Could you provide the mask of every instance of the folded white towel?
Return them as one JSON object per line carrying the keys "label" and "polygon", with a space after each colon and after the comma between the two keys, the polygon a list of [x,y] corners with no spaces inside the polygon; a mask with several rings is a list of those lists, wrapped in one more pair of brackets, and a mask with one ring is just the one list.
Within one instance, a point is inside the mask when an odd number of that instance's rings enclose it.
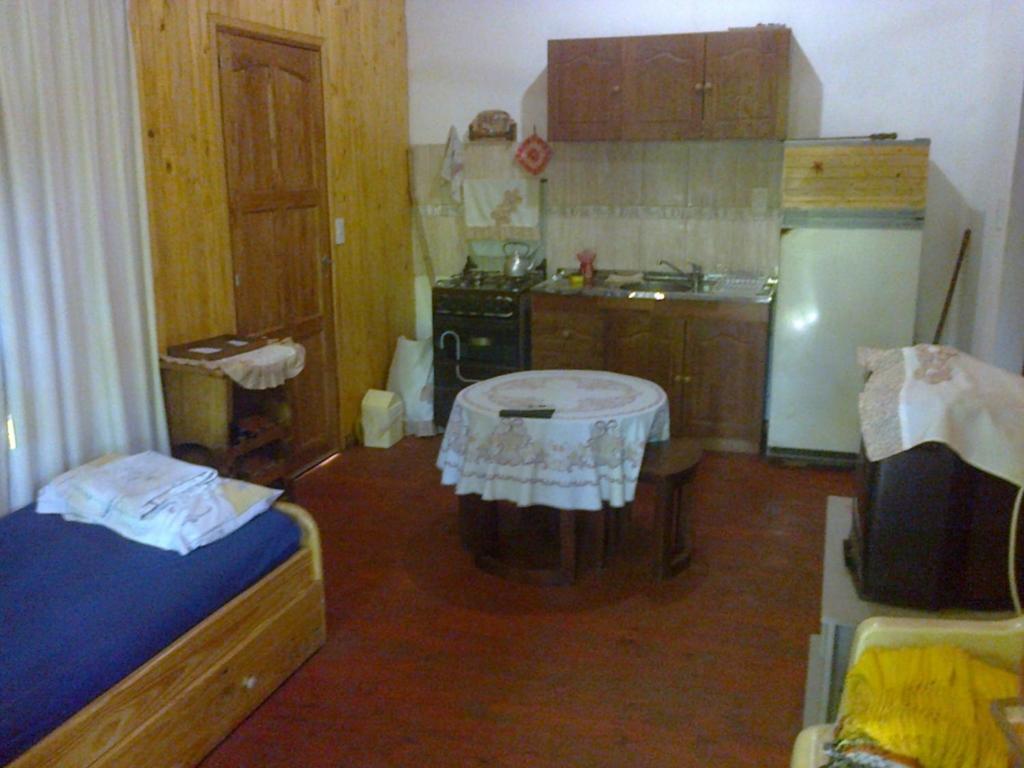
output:
{"label": "folded white towel", "polygon": [[70,471],[55,479],[46,493],[40,493],[40,503],[51,501],[55,495],[66,503],[67,511],[81,517],[96,518],[115,513],[121,517],[146,518],[177,495],[204,486],[212,485],[218,478],[216,470],[183,462],[152,451],[118,458],[100,465],[90,464]]}
{"label": "folded white towel", "polygon": [[73,468],[62,474],[41,488],[37,495],[36,506],[36,512],[42,514],[55,514],[67,516],[70,512],[65,496],[66,492],[80,474],[91,471],[111,462],[123,458],[123,454],[111,453],[102,456],[81,466]]}
{"label": "folded white towel", "polygon": [[146,517],[123,514],[114,509],[101,518],[69,511],[63,514],[64,519],[75,522],[101,525],[128,539],[184,555],[195,549],[224,537],[270,507],[284,492],[231,479],[219,478],[215,483],[196,487],[173,496]]}
{"label": "folded white towel", "polygon": [[[131,540],[183,554],[224,537],[270,507],[283,492],[232,479],[219,478],[214,471],[163,457],[169,463],[140,455],[129,457],[108,455],[65,473],[40,490],[35,511],[45,514],[58,514],[70,521],[102,525]],[[147,512],[140,514],[140,495],[125,497],[120,493],[113,494],[110,476],[122,473],[146,493],[154,489],[141,483],[140,465],[155,472],[160,465],[168,468],[172,474],[152,484],[165,485],[178,481],[176,486],[161,497],[149,492]],[[104,469],[108,469],[102,482],[96,479]],[[214,475],[212,481],[204,480],[211,471]],[[112,494],[115,498],[106,504]]]}

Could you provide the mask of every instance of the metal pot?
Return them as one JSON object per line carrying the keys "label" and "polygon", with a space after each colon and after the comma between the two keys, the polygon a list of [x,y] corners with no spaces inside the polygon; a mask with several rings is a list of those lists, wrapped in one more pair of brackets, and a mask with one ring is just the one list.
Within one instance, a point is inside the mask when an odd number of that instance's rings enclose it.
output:
{"label": "metal pot", "polygon": [[508,241],[502,246],[505,256],[503,264],[503,272],[506,276],[519,277],[528,274],[535,266],[535,258],[538,248],[521,241]]}

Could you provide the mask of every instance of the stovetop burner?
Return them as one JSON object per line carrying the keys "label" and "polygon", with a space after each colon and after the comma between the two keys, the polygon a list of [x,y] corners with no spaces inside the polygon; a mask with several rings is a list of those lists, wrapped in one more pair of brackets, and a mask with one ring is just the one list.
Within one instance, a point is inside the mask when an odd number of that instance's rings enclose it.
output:
{"label": "stovetop burner", "polygon": [[540,271],[535,271],[522,276],[514,277],[507,276],[500,272],[473,269],[464,271],[451,277],[438,279],[434,287],[466,290],[499,291],[513,293],[519,293],[527,290],[545,279],[544,273]]}

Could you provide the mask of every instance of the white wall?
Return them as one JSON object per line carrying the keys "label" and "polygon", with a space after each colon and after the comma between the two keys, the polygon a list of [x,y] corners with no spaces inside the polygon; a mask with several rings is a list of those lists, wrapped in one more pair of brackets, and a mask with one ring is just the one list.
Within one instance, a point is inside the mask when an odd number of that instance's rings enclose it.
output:
{"label": "white wall", "polygon": [[1024,365],[1024,104],[1022,104],[1017,153],[1014,171],[1007,235],[1006,252],[1003,262],[1000,282],[998,319],[995,334],[995,351],[994,358],[1010,370],[1020,371]]}
{"label": "white wall", "polygon": [[443,143],[450,124],[463,131],[478,111],[491,108],[508,110],[520,124],[521,136],[535,124],[542,136],[546,129],[546,40],[556,38],[717,30],[760,23],[784,23],[793,29],[795,41],[790,136],[834,136],[896,130],[902,138],[932,138],[932,163],[917,328],[919,339],[932,339],[963,227],[974,228],[973,245],[945,340],[1012,369],[1014,361],[996,360],[1001,313],[1024,296],[1001,290],[1007,256],[1007,232],[1024,81],[1024,4],[1018,0],[813,0],[628,0],[407,0],[410,80],[410,139],[412,144]]}

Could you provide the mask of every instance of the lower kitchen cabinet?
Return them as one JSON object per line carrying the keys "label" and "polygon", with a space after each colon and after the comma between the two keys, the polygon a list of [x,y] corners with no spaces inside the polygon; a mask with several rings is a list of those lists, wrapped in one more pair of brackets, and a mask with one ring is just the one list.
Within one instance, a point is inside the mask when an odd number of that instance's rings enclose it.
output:
{"label": "lower kitchen cabinet", "polygon": [[[599,370],[604,368],[603,337],[604,333],[602,317],[585,303],[568,302],[563,304],[559,302],[549,310],[547,299],[560,297],[531,296],[531,360],[533,369],[592,369]],[[539,313],[535,312],[538,306],[544,309]]]}
{"label": "lower kitchen cabinet", "polygon": [[608,308],[600,313],[603,324],[603,334],[604,370],[650,379],[654,349],[652,344],[653,332],[650,312],[644,309],[636,310],[630,309]]}
{"label": "lower kitchen cabinet", "polygon": [[759,450],[763,425],[765,368],[766,364],[767,324],[727,320],[691,319],[686,321],[683,355],[683,390],[675,403],[682,406],[680,434],[737,441],[755,450]]}
{"label": "lower kitchen cabinet", "polygon": [[765,374],[770,309],[768,304],[722,301],[670,300],[663,301],[598,297],[560,296],[536,293],[532,295],[532,356],[534,369],[581,368],[609,370],[649,379],[661,385],[669,396],[672,435],[701,438],[707,448],[755,453],[760,450],[763,427]]}

